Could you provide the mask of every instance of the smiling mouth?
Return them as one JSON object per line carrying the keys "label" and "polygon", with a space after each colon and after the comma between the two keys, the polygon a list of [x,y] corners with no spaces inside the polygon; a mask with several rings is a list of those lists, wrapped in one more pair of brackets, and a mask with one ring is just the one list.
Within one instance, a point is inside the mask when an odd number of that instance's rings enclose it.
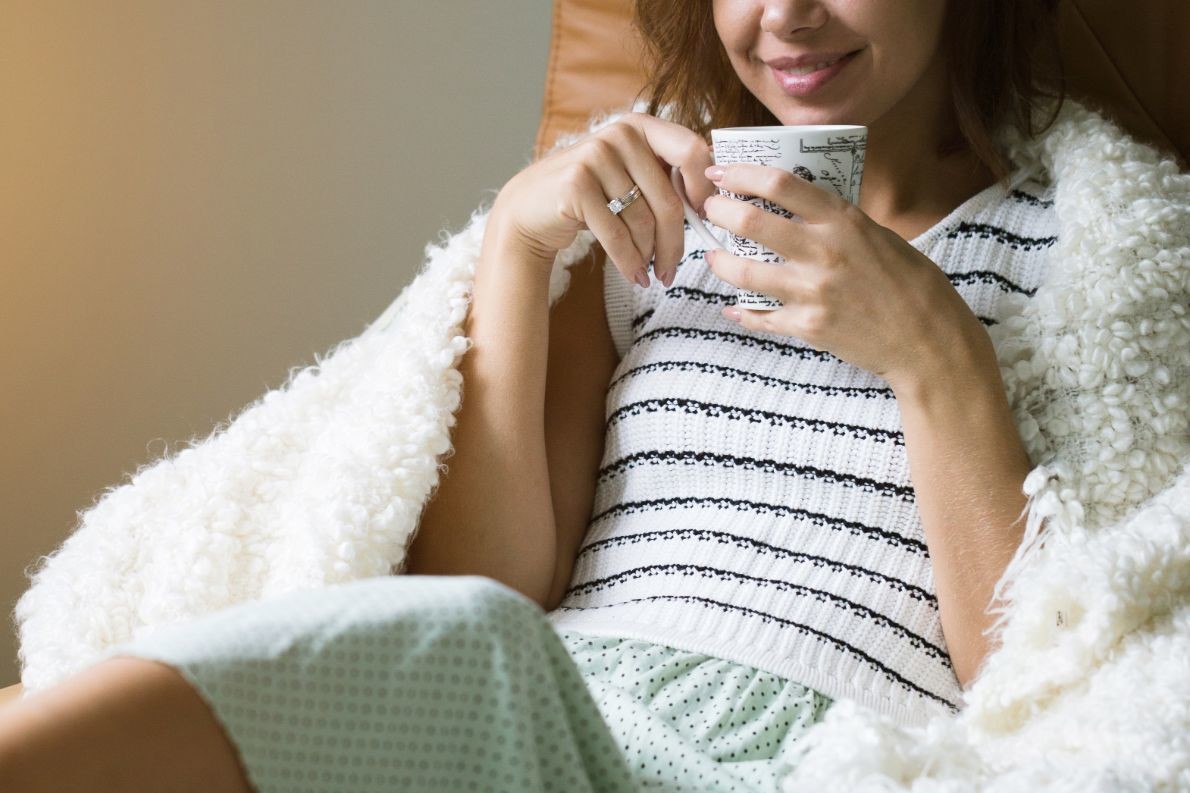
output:
{"label": "smiling mouth", "polygon": [[787,96],[800,97],[809,97],[818,93],[863,52],[862,48],[833,61],[811,64],[799,69],[778,69],[773,66],[768,66],[770,73],[780,88]]}
{"label": "smiling mouth", "polygon": [[777,70],[785,74],[797,76],[801,76],[820,71],[853,55],[859,51],[853,51],[830,60],[798,67],[782,68]]}

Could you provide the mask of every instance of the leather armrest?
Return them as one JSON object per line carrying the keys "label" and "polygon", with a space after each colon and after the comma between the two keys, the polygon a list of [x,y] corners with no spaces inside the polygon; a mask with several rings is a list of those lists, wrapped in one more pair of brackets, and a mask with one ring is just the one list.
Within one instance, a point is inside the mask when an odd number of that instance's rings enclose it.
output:
{"label": "leather armrest", "polygon": [[5,688],[0,688],[0,707],[15,700],[21,695],[22,687],[19,683]]}

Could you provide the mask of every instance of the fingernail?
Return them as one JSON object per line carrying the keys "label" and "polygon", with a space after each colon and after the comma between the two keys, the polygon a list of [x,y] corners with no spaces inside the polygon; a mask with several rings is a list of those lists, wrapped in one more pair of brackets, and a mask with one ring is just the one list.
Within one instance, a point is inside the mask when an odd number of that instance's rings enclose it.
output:
{"label": "fingernail", "polygon": [[642,288],[648,288],[651,284],[649,277],[645,271],[641,270],[636,273],[635,280]]}
{"label": "fingernail", "polygon": [[740,312],[738,309],[727,307],[729,308],[724,308],[722,313],[729,318],[734,321],[738,321],[740,317]]}
{"label": "fingernail", "polygon": [[666,288],[669,288],[672,284],[674,280],[676,274],[674,270],[670,270],[660,277],[661,281]]}
{"label": "fingernail", "polygon": [[718,165],[714,165],[707,168],[704,173],[709,180],[716,182],[722,178],[724,172],[724,168]]}

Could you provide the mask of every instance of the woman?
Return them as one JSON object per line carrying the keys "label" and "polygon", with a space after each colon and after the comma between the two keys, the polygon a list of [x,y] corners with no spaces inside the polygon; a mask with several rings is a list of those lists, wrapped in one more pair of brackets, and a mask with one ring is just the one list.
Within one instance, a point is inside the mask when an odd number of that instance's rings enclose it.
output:
{"label": "woman", "polygon": [[[997,123],[1021,123],[1033,98],[1032,38],[1053,29],[1052,4],[948,3],[943,0],[716,0],[697,13],[684,3],[638,0],[637,20],[656,57],[649,113],[627,115],[524,169],[501,190],[489,217],[467,327],[476,349],[464,359],[467,395],[454,436],[457,452],[410,549],[407,573],[434,577],[376,579],[239,607],[155,634],[0,716],[0,786],[5,790],[111,790],[630,789],[771,790],[792,765],[798,736],[841,694],[866,699],[905,719],[954,702],[988,650],[981,634],[993,585],[1019,541],[1020,485],[1029,467],[999,383],[981,300],[994,307],[993,283],[1026,290],[1040,278],[1050,187],[1006,170],[988,132]],[[859,212],[806,183],[742,165],[714,172],[705,133],[717,125],[865,123],[870,133]],[[669,164],[681,166],[690,195],[713,224],[762,242],[787,257],[786,268],[761,268],[727,255],[708,256],[687,228],[666,174]],[[553,257],[585,227],[595,234],[622,281],[604,283],[602,251],[577,268],[568,296],[550,313],[544,298]],[[782,297],[781,311],[707,315],[738,286]],[[712,193],[718,188],[768,197],[808,221],[797,227]],[[831,62],[828,80],[777,74],[770,60],[806,56],[811,64]],[[649,263],[663,285],[625,296],[622,285],[647,274]],[[617,214],[606,204],[635,184],[642,197]],[[1013,245],[995,245],[986,230],[1011,225]]]}

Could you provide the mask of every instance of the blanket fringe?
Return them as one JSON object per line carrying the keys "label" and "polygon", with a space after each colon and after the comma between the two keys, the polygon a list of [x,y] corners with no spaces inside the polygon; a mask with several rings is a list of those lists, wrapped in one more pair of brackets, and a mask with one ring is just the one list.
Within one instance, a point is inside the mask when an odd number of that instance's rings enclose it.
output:
{"label": "blanket fringe", "polygon": [[[1082,525],[1084,510],[1071,489],[1062,490],[1065,466],[1059,462],[1048,462],[1036,466],[1027,476],[1021,489],[1028,499],[1017,520],[1027,516],[1022,540],[993,588],[993,598],[987,609],[988,614],[995,614],[996,618],[982,633],[986,636],[991,635],[995,641],[1009,620],[1017,594],[1019,581],[1024,572],[1036,563],[1050,538],[1068,536]],[[1060,624],[1063,615],[1059,613],[1055,620]]]}

